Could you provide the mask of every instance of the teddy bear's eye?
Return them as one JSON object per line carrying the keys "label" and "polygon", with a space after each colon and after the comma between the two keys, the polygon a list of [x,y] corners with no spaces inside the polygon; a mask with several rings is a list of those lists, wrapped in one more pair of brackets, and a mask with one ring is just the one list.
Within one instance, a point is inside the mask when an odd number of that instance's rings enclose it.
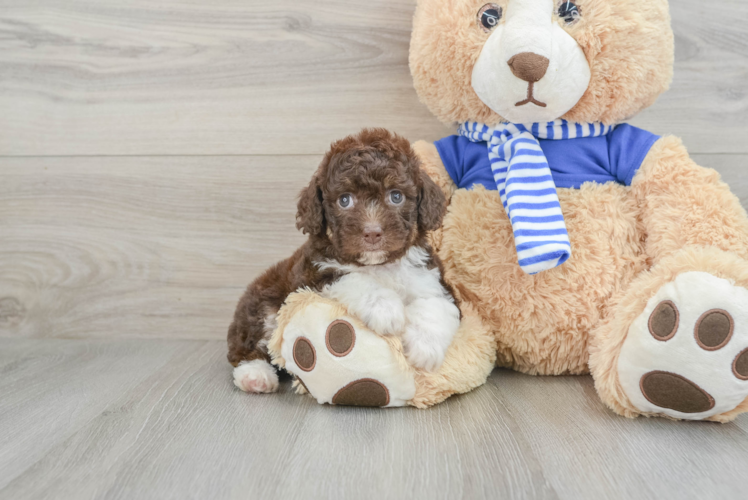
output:
{"label": "teddy bear's eye", "polygon": [[484,31],[489,32],[495,28],[498,25],[503,13],[502,8],[498,5],[494,3],[485,4],[478,12],[477,19],[478,23]]}
{"label": "teddy bear's eye", "polygon": [[571,25],[577,23],[581,18],[581,12],[577,6],[573,1],[569,0],[562,0],[557,10],[557,14],[567,25]]}

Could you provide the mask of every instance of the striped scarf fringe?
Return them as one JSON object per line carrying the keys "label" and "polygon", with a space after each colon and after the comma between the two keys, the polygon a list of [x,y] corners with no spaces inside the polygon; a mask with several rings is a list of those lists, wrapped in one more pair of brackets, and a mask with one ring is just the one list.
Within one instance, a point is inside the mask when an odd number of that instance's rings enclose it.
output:
{"label": "striped scarf fringe", "polygon": [[599,123],[583,124],[571,123],[564,120],[557,120],[552,122],[523,125],[506,123],[491,127],[475,122],[466,122],[459,127],[459,134],[474,142],[487,142],[488,154],[493,174],[501,200],[512,225],[519,264],[523,271],[532,275],[559,266],[571,257],[571,246],[553,178],[546,158],[537,139],[561,140],[588,137],[597,137],[608,134],[614,127]]}

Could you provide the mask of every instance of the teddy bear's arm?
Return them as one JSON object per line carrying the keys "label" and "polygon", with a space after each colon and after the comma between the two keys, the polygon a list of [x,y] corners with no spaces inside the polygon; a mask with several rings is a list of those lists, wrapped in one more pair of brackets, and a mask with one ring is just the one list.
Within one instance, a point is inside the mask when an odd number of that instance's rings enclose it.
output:
{"label": "teddy bear's arm", "polygon": [[654,263],[686,246],[712,246],[724,251],[733,252],[743,258],[748,258],[748,218],[738,199],[730,190],[715,170],[697,165],[689,156],[680,139],[673,137],[663,137],[652,148],[632,181],[632,192],[640,209],[646,237],[646,252]]}
{"label": "teddy bear's arm", "polygon": [[436,147],[433,143],[422,141],[418,141],[413,144],[413,148],[421,161],[421,167],[429,176],[442,190],[448,203],[457,187],[446,170]]}

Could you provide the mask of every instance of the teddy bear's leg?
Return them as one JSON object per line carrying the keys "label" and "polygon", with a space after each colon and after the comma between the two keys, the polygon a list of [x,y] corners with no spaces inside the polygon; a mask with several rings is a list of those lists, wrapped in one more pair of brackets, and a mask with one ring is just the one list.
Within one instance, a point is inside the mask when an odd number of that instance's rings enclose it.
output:
{"label": "teddy bear's leg", "polygon": [[308,290],[296,292],[288,297],[278,316],[278,325],[267,346],[275,364],[284,368],[296,378],[299,392],[307,392],[320,403],[344,405],[388,407],[406,405],[415,395],[414,371],[405,360],[400,342],[395,337],[377,334],[356,317],[351,314],[338,302]]}
{"label": "teddy bear's leg", "polygon": [[590,367],[599,394],[607,405],[624,416],[658,415],[681,419],[728,421],[748,409],[748,226],[745,212],[715,171],[696,166],[677,139],[665,138],[656,144],[632,184],[631,194],[642,208],[642,233],[646,236],[645,249],[651,267],[637,277],[612,300],[607,318],[592,333],[590,340]]}
{"label": "teddy bear's leg", "polygon": [[402,406],[409,405],[424,408],[442,401],[452,394],[466,392],[484,383],[494,365],[495,347],[492,334],[469,305],[465,307],[460,327],[449,348],[441,368],[436,373],[415,369],[407,362],[400,340],[396,336],[376,334],[338,302],[307,290],[297,292],[289,296],[278,317],[278,326],[267,346],[275,364],[284,368],[297,378],[299,392],[307,392],[320,403],[363,406]]}

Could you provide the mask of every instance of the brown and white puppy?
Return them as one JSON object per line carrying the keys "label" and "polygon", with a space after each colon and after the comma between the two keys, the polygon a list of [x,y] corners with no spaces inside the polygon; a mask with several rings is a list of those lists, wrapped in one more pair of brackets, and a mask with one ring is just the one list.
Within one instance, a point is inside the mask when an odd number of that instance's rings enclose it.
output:
{"label": "brown and white puppy", "polygon": [[245,392],[274,392],[278,386],[278,376],[268,361],[267,342],[275,327],[275,316],[289,294],[302,287],[308,287],[339,301],[377,333],[398,335],[402,338],[407,357],[414,366],[434,371],[443,361],[445,352],[459,326],[460,314],[450,289],[442,279],[440,262],[427,243],[426,233],[440,226],[445,209],[445,198],[441,191],[420,168],[418,159],[407,140],[383,129],[365,129],[360,133],[335,142],[325,156],[308,187],[302,190],[298,204],[297,227],[310,236],[308,241],[289,258],[273,266],[251,284],[239,302],[228,335],[228,359],[234,367],[234,383]]}

